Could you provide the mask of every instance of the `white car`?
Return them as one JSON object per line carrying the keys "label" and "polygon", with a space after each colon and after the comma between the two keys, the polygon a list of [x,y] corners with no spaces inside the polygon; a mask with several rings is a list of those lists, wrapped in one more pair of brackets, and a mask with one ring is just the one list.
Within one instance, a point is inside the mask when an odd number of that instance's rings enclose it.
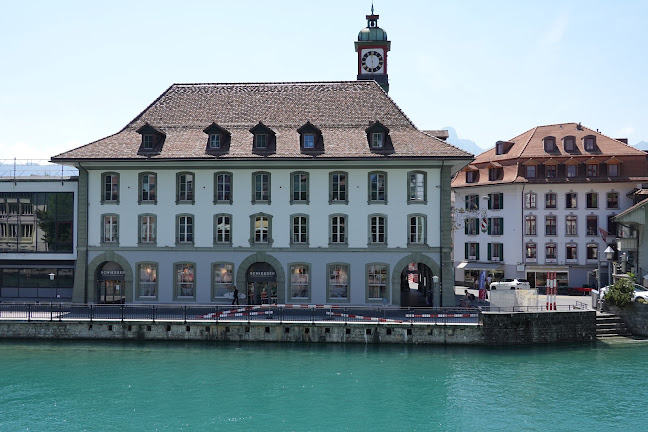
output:
{"label": "white car", "polygon": [[[632,301],[639,301],[637,300],[642,299],[648,303],[648,288],[638,284],[634,284],[634,291]],[[609,285],[602,288],[601,289],[599,294],[601,299],[604,299],[605,296],[610,287]]]}
{"label": "white car", "polygon": [[504,289],[512,289],[510,290],[519,289],[531,289],[530,284],[528,280],[515,278],[516,279],[503,279],[497,282],[493,282],[489,285],[491,290]]}

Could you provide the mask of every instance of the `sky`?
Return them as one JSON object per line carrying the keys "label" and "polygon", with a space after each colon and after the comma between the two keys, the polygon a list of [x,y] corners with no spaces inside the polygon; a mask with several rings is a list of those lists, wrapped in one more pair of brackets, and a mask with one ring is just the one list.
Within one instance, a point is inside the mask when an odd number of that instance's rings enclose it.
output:
{"label": "sky", "polygon": [[[118,132],[174,83],[217,83],[356,80],[357,58],[353,44],[371,9],[371,0],[282,1],[233,0],[135,1],[0,1],[0,161],[11,159],[46,160],[57,154]],[[420,130],[455,127],[459,138],[471,140],[484,149],[539,125],[577,122],[615,138],[628,138],[631,145],[648,140],[647,102],[648,57],[646,53],[648,0],[604,1],[442,1],[374,0],[374,10],[392,45],[388,57],[390,96]]]}

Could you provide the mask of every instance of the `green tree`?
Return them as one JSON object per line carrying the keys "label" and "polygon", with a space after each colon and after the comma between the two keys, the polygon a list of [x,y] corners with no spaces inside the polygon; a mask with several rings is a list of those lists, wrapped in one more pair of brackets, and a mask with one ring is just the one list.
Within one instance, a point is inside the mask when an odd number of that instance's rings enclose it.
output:
{"label": "green tree", "polygon": [[622,308],[632,302],[634,291],[634,287],[635,283],[634,279],[634,275],[629,273],[630,278],[622,278],[617,280],[609,289],[606,293],[604,299],[606,303]]}

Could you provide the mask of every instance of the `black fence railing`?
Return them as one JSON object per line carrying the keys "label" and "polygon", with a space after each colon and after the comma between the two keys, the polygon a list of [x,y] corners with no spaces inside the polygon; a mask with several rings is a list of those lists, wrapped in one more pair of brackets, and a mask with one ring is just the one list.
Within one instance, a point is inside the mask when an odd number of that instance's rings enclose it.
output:
{"label": "black fence railing", "polygon": [[351,323],[349,322],[384,323],[435,323],[439,324],[456,323],[479,323],[480,308],[415,308],[351,306],[321,305],[273,305],[251,306],[199,305],[155,305],[145,304],[123,305],[103,305],[56,303],[0,303],[0,321],[133,321],[156,322],[194,322],[245,321],[313,322],[318,321]]}

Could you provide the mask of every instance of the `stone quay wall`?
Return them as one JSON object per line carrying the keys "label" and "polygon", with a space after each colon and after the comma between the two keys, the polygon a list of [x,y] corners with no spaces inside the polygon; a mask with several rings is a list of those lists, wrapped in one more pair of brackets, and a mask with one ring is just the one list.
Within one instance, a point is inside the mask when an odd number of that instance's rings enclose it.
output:
{"label": "stone quay wall", "polygon": [[648,337],[648,304],[633,302],[623,308],[619,308],[614,306],[607,306],[606,309],[618,316],[623,320],[628,328],[634,335]]}
{"label": "stone quay wall", "polygon": [[516,313],[483,313],[481,324],[359,323],[250,321],[246,322],[192,322],[92,321],[0,321],[0,339],[81,340],[134,340],[241,342],[281,342],[304,343],[423,344],[494,345],[542,344],[568,342],[589,342],[595,340],[596,319],[594,311],[576,311],[572,312]]}

